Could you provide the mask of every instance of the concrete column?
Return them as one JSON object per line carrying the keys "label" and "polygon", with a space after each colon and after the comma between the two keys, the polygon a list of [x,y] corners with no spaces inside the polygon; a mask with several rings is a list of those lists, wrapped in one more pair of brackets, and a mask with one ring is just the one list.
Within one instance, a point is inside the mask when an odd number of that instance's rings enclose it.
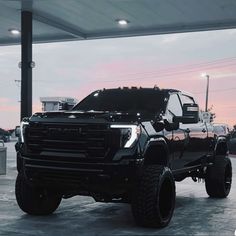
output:
{"label": "concrete column", "polygon": [[21,13],[21,121],[23,117],[28,117],[32,115],[32,12],[23,10]]}

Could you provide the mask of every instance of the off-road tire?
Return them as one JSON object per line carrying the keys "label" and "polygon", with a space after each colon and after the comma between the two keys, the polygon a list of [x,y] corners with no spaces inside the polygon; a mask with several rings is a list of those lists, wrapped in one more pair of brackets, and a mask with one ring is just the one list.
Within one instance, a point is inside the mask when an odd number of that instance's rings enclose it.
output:
{"label": "off-road tire", "polygon": [[133,215],[135,220],[138,225],[146,227],[164,227],[168,225],[172,217],[175,206],[175,199],[176,195],[175,190],[175,182],[172,173],[170,169],[166,167],[158,165],[148,165],[150,166],[145,166],[143,172],[140,177],[134,190],[132,198],[131,206]]}
{"label": "off-road tire", "polygon": [[232,167],[230,159],[226,156],[221,155],[223,156],[216,156],[213,165],[209,166],[208,167],[206,172],[205,185],[207,194],[211,197],[216,198],[223,198],[227,197],[229,193],[231,188],[232,178]]}
{"label": "off-road tire", "polygon": [[54,212],[58,207],[61,201],[61,196],[42,188],[32,186],[27,182],[22,174],[18,174],[16,181],[15,188],[15,193],[17,202],[20,208],[25,212],[31,215],[48,215]]}

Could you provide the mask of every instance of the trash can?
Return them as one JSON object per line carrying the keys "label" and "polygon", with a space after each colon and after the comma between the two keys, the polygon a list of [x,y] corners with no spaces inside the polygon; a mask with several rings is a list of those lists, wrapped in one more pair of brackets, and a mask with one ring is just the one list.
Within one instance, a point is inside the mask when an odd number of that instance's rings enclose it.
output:
{"label": "trash can", "polygon": [[6,173],[6,155],[7,149],[4,145],[4,141],[2,140],[0,140],[0,175],[5,175]]}

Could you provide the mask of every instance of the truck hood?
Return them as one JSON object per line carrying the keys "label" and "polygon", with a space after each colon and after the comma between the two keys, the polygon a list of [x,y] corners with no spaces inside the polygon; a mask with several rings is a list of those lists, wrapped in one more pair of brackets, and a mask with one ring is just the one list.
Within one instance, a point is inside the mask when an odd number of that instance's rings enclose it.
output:
{"label": "truck hood", "polygon": [[65,123],[63,122],[70,123],[75,123],[79,122],[84,123],[90,123],[119,122],[129,122],[133,123],[138,122],[149,120],[156,118],[152,115],[149,115],[145,114],[145,118],[142,114],[138,113],[129,113],[119,112],[97,111],[54,111],[52,112],[42,112],[33,114],[29,119],[30,122],[52,122]]}

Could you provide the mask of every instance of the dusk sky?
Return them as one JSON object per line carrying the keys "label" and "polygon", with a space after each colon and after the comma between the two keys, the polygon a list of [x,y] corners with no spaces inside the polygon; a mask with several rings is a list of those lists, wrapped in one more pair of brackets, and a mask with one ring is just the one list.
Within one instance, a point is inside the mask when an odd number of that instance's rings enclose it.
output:
{"label": "dusk sky", "polygon": [[[201,108],[204,109],[205,101],[206,79],[201,78],[201,73],[205,72],[210,75],[209,107],[213,106],[213,110],[216,114],[215,122],[226,123],[232,125],[236,124],[236,45],[236,30],[222,30],[218,31],[139,37],[70,42],[62,43],[39,44],[33,45],[33,56],[36,66],[33,70],[33,108],[34,112],[42,110],[39,97],[48,96],[67,96],[74,97],[80,100],[91,92],[97,89],[130,86],[152,87],[156,85],[162,88],[174,88],[187,91],[193,94],[199,102]],[[0,127],[8,129],[20,124],[20,114],[20,84],[15,81],[20,80],[20,70],[17,65],[20,60],[20,46],[10,46],[6,47],[0,46],[0,84],[1,88],[0,99]]]}

